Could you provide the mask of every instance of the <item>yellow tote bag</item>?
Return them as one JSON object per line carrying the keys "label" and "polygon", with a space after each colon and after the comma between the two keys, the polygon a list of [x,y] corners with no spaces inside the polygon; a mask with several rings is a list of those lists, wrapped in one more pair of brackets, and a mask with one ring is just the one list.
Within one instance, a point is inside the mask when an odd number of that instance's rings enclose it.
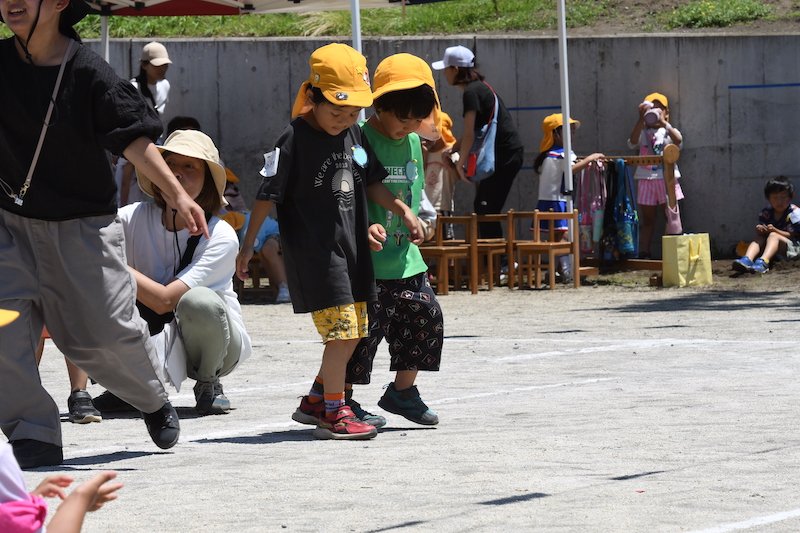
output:
{"label": "yellow tote bag", "polygon": [[663,276],[663,287],[677,286],[679,287],[690,286],[712,285],[712,275],[709,237],[707,233],[662,236]]}

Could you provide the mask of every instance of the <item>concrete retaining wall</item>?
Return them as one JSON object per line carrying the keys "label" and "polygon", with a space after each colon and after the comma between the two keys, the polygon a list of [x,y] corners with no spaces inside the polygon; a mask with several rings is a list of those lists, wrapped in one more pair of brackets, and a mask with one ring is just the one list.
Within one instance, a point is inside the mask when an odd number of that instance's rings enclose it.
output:
{"label": "concrete retaining wall", "polygon": [[[752,238],[756,214],[765,202],[761,191],[766,178],[783,173],[797,179],[796,151],[800,150],[794,131],[800,114],[800,54],[800,35],[744,36],[704,36],[650,35],[625,37],[571,38],[568,44],[572,116],[583,122],[573,142],[578,155],[599,151],[609,154],[627,154],[626,139],[637,117],[636,107],[644,95],[657,89],[670,97],[671,121],[686,137],[680,163],[686,197],[682,207],[685,230],[710,233],[715,252],[729,254],[735,241]],[[307,60],[311,51],[329,40],[282,39],[165,40],[173,63],[168,75],[173,88],[165,116],[194,115],[219,144],[225,161],[242,179],[244,196],[251,199],[257,189],[261,155],[286,125],[296,89],[308,74]],[[532,208],[536,201],[536,178],[531,166],[539,143],[541,119],[559,106],[557,39],[525,37],[371,38],[363,44],[372,71],[382,58],[402,50],[432,61],[440,58],[445,47],[460,43],[475,48],[479,67],[513,112],[526,146],[526,161],[509,198],[506,208]],[[130,78],[145,40],[116,40],[111,43],[111,62],[120,74]],[[456,120],[456,132],[460,132],[461,93],[437,77],[443,106]],[[457,209],[471,211],[472,192],[469,186],[458,185]],[[99,43],[89,42],[97,51]]]}

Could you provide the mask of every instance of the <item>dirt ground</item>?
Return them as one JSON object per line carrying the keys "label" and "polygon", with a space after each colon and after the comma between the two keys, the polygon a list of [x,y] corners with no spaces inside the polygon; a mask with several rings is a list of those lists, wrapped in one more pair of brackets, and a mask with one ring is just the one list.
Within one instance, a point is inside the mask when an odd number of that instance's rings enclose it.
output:
{"label": "dirt ground", "polygon": [[[714,291],[749,292],[786,290],[794,290],[800,286],[800,262],[794,261],[775,263],[766,275],[736,273],[731,268],[732,259],[722,259],[712,261],[712,270]],[[660,272],[646,271],[635,271],[610,273],[588,278],[586,282],[590,285],[611,286],[633,289],[659,290],[659,287],[650,287],[650,277],[654,274],[660,274]]]}
{"label": "dirt ground", "polygon": [[[800,30],[800,0],[762,0],[762,3],[771,6],[772,13],[768,20],[763,20],[751,23],[741,24],[725,28],[715,28],[668,30],[656,22],[659,15],[682,5],[688,4],[688,0],[663,0],[656,2],[649,0],[611,0],[609,10],[595,25],[579,28],[570,28],[569,33],[573,35],[611,35],[668,31],[682,33],[710,33],[765,34],[793,33]],[[553,32],[541,32],[544,34]]]}

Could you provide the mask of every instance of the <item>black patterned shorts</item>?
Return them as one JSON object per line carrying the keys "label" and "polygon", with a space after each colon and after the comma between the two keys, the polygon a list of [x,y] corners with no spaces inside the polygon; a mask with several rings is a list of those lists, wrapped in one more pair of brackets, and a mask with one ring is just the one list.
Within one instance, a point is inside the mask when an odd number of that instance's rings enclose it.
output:
{"label": "black patterned shorts", "polygon": [[369,336],[360,341],[348,364],[346,379],[347,383],[366,384],[370,382],[374,358],[379,344],[385,338],[388,343],[391,358],[390,371],[406,370],[439,371],[444,330],[442,311],[428,280],[427,273],[420,274],[400,280],[376,280],[379,300],[367,303],[369,318]]}

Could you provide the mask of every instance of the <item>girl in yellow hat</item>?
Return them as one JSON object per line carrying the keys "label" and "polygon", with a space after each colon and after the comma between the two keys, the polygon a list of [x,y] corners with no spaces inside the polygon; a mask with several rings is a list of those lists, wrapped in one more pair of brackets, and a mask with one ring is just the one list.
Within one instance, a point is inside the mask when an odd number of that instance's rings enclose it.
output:
{"label": "girl in yellow hat", "polygon": [[[639,115],[628,140],[629,148],[639,150],[639,155],[645,156],[662,155],[665,146],[669,144],[682,145],[683,139],[681,132],[671,125],[668,100],[666,96],[660,93],[655,92],[646,96],[643,102],[638,106]],[[658,206],[667,206],[667,197],[662,165],[654,166],[637,166],[634,177],[637,183],[637,201],[641,215],[640,221],[639,258],[649,258],[651,254],[651,246]],[[677,201],[683,199],[684,195],[679,182],[680,172],[676,164],[674,173],[675,177],[675,193]]]}
{"label": "girl in yellow hat", "polygon": [[[539,183],[537,209],[543,211],[566,212],[567,208],[567,193],[563,172],[564,151],[562,134],[563,116],[560,112],[545,117],[542,123],[543,138],[540,143],[540,152],[534,163],[534,169],[539,175]],[[591,162],[605,157],[602,153],[594,153],[578,161],[576,155],[573,151],[570,155],[573,173],[579,172]],[[572,276],[570,262],[568,256],[560,256],[558,268],[563,283],[572,283]],[[563,240],[567,239],[568,225],[566,218],[555,221],[556,235],[557,240]],[[569,124],[573,132],[580,126],[580,122],[570,117]],[[549,231],[548,222],[544,221],[540,230],[544,233]]]}

